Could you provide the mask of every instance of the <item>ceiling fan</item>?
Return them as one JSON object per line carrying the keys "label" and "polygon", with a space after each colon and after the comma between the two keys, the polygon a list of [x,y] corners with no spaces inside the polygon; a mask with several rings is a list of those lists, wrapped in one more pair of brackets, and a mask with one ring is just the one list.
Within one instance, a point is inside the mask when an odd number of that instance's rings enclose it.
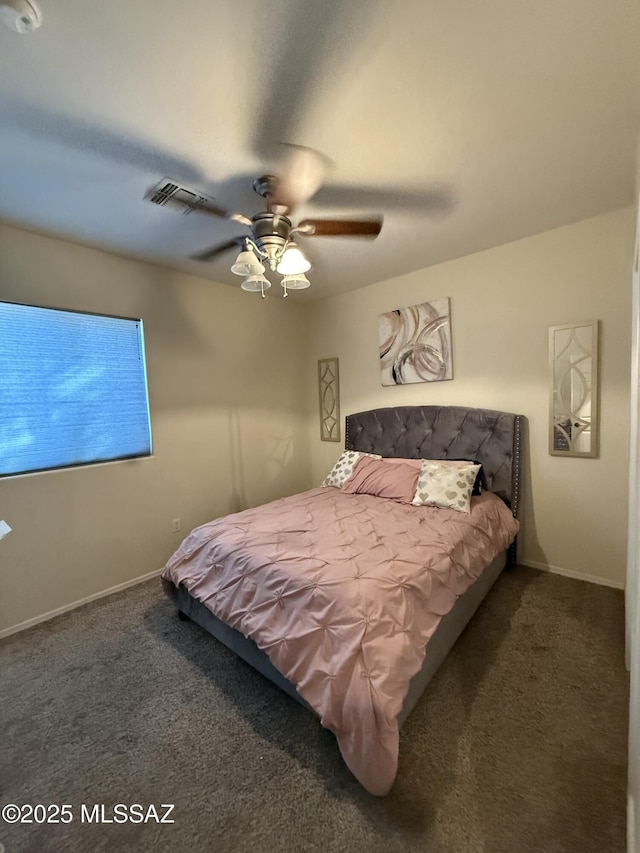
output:
{"label": "ceiling fan", "polygon": [[[295,237],[344,237],[373,239],[380,234],[383,216],[364,219],[305,218],[295,225],[290,217],[295,208],[309,200],[320,187],[328,161],[314,149],[288,144],[289,155],[280,169],[280,175],[266,174],[254,180],[252,184],[253,190],[265,200],[265,209],[249,218],[242,213],[223,209],[210,199],[200,196],[187,205],[210,215],[230,219],[248,227],[248,232],[191,256],[198,261],[210,261],[232,248],[241,248],[237,259],[231,268],[232,272],[246,277],[241,286],[244,290],[264,293],[272,285],[264,275],[265,265],[281,274],[284,297],[291,290],[308,288],[310,284],[304,273],[312,267],[295,242]],[[148,196],[149,200],[163,204],[158,195],[167,194],[166,186],[178,189],[177,184],[169,184],[160,189],[156,187],[154,197]]]}

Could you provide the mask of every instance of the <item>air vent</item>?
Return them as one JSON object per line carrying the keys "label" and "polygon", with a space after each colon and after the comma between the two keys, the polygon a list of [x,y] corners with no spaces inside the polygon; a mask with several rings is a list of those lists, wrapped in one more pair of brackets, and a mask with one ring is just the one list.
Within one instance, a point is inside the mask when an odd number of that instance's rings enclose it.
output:
{"label": "air vent", "polygon": [[145,199],[155,204],[179,211],[184,214],[188,214],[201,207],[215,206],[214,199],[181,185],[169,178],[165,178],[145,195]]}

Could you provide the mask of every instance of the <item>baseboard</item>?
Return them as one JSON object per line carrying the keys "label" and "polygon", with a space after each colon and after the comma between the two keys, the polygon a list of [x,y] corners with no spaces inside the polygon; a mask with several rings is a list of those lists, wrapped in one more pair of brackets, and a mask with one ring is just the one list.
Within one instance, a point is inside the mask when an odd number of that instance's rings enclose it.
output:
{"label": "baseboard", "polygon": [[583,574],[568,569],[530,560],[517,559],[518,564],[575,579],[619,589],[625,589],[625,581],[618,581],[598,576]]}
{"label": "baseboard", "polygon": [[144,575],[124,582],[115,586],[91,595],[56,609],[32,618],[23,622],[0,631],[0,640],[11,635],[32,627],[42,622],[47,621],[57,616],[98,599],[105,597],[158,576],[163,569],[158,569]]}
{"label": "baseboard", "polygon": [[[0,630],[0,640],[13,634],[24,630],[88,603],[110,595],[158,576],[163,570],[159,569],[91,595],[13,626]],[[518,564],[534,568],[575,579],[624,590],[624,582],[595,576],[582,574],[566,569],[535,561],[518,559]]]}

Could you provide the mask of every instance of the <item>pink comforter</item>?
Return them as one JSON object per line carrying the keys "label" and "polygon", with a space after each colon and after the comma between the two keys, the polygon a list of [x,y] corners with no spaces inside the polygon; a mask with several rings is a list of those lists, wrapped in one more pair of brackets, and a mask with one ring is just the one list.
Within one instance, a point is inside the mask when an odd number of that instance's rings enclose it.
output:
{"label": "pink comforter", "polygon": [[212,521],[192,531],[166,565],[163,578],[182,585],[220,619],[254,641],[320,716],[322,725],[334,731],[347,766],[370,793],[383,796],[390,790],[397,772],[399,737],[398,717],[412,677],[421,668],[427,644],[439,622],[488,564],[512,542],[519,525],[503,502],[490,492],[472,500],[471,514],[428,507],[415,507],[368,495],[348,494],[327,486]]}

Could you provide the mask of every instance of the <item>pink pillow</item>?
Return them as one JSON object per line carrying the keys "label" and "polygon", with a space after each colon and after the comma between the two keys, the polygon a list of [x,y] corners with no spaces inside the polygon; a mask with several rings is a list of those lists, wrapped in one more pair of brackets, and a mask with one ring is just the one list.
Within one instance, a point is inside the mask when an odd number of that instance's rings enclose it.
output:
{"label": "pink pillow", "polygon": [[410,466],[416,470],[420,471],[422,464],[422,459],[396,458],[389,457],[385,457],[381,460],[385,463],[394,465],[401,464]]}
{"label": "pink pillow", "polygon": [[367,494],[400,502],[410,504],[415,495],[420,466],[416,467],[398,461],[391,465],[382,460],[365,457],[358,462],[352,475],[342,487],[343,492],[351,494]]}

